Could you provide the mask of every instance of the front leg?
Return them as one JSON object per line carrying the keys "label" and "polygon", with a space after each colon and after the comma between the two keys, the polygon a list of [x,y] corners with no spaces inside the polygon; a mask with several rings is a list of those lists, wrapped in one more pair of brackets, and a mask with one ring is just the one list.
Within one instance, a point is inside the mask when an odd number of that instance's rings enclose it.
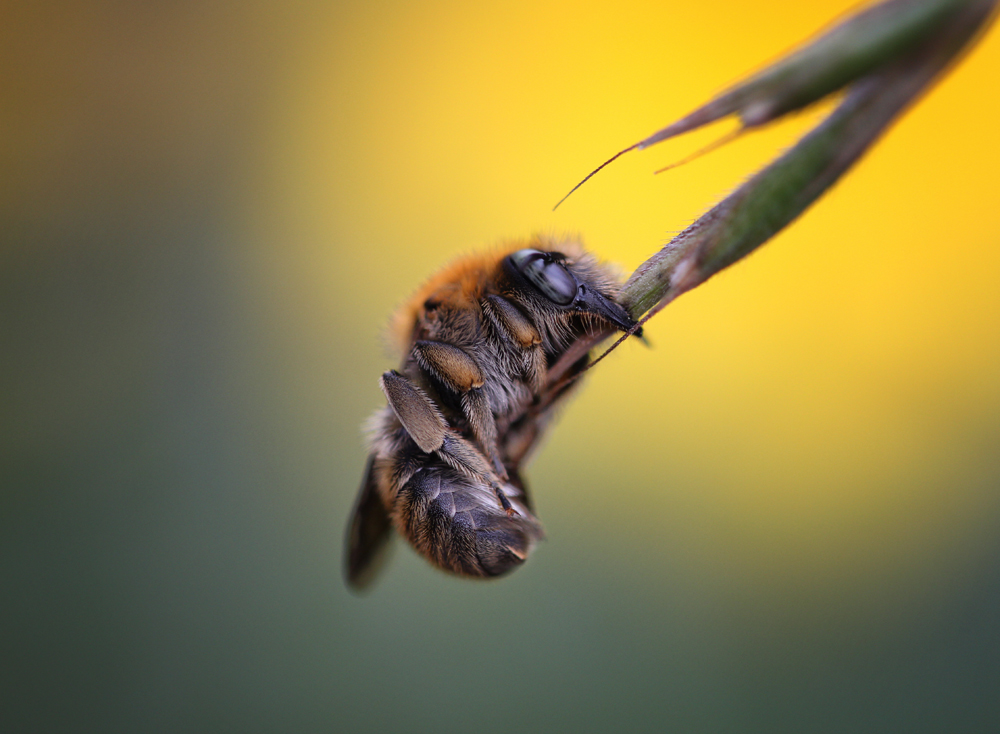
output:
{"label": "front leg", "polygon": [[547,365],[539,332],[529,318],[509,300],[497,295],[486,295],[480,303],[484,313],[493,326],[521,355],[522,367],[529,386],[535,395],[540,395],[546,384]]}

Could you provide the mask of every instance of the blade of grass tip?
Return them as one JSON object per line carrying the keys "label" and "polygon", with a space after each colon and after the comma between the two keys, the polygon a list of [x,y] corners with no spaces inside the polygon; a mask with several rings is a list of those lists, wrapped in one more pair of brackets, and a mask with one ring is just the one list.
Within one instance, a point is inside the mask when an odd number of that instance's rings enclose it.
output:
{"label": "blade of grass tip", "polygon": [[[597,173],[625,153],[635,149],[644,149],[664,140],[698,128],[733,114],[739,115],[744,130],[765,124],[787,113],[815,102],[924,41],[950,16],[977,0],[888,0],[851,16],[808,44],[714,98],[688,115],[613,156],[595,169],[576,185],[553,207],[553,212],[571,195]],[[697,157],[700,153],[675,165]]]}
{"label": "blade of grass tip", "polygon": [[746,127],[739,127],[714,141],[683,158],[668,165],[654,171],[654,175],[660,174],[687,164],[737,139],[746,131]]}
{"label": "blade of grass tip", "polygon": [[829,117],[785,154],[758,173],[686,229],[635,271],[623,288],[620,300],[633,317],[649,311],[647,318],[668,303],[754,250],[795,218],[839,178],[885,130],[892,120],[952,62],[956,54],[991,20],[996,0],[963,3],[962,11],[939,29],[937,34],[924,45],[882,71],[854,85],[844,100]]}
{"label": "blade of grass tip", "polygon": [[641,150],[667,139],[698,128],[732,114],[738,114],[745,128],[760,126],[790,112],[815,102],[916,47],[936,32],[942,23],[977,0],[889,0],[858,12],[760,72],[737,84],[686,116],[637,143],[636,147]]}

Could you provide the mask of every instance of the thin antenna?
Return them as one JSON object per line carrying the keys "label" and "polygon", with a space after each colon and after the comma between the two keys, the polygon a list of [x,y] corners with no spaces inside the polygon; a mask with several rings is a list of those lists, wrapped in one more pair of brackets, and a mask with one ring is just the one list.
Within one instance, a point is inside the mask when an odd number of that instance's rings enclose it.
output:
{"label": "thin antenna", "polygon": [[[648,313],[616,341],[596,359],[588,363],[578,372],[568,377],[562,379],[553,389],[555,392],[561,391],[581,377],[586,371],[590,369],[603,359],[631,336],[635,335],[655,312],[655,310]],[[639,338],[645,342],[644,336]]]}
{"label": "thin antenna", "polygon": [[635,334],[649,318],[653,314],[647,314],[632,327],[620,337],[606,350],[596,359],[590,362],[582,368],[579,372],[574,375],[572,379],[577,379],[585,372],[590,369],[605,358],[609,354],[619,346],[627,339]]}
{"label": "thin antenna", "polygon": [[553,208],[553,212],[573,193],[598,172],[622,155],[636,148],[639,144],[635,144],[619,152],[603,163],[590,173],[567,193]]}

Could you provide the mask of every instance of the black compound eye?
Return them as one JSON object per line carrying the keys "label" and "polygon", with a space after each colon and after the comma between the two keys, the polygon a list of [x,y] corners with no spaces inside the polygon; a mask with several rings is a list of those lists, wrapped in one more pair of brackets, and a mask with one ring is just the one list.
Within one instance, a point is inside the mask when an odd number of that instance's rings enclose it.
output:
{"label": "black compound eye", "polygon": [[510,255],[511,261],[524,278],[541,292],[546,298],[559,305],[566,306],[573,302],[577,294],[578,286],[576,280],[565,267],[555,260],[551,254],[531,249],[524,249]]}

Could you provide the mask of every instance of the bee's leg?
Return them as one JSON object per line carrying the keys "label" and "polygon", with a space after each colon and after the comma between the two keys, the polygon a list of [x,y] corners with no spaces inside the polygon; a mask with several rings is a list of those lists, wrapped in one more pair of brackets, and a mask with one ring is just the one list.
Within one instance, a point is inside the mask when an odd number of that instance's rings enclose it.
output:
{"label": "bee's leg", "polygon": [[503,479],[507,480],[507,473],[499,455],[496,423],[483,388],[484,380],[482,370],[472,357],[462,349],[446,343],[431,341],[417,341],[413,351],[418,363],[424,370],[436,378],[450,390],[460,395],[463,412],[469,421],[473,433],[486,452],[497,474]]}
{"label": "bee's leg", "polygon": [[442,447],[447,429],[447,423],[427,396],[404,376],[394,371],[387,371],[381,376],[380,385],[390,406],[410,436],[420,449],[426,453],[432,453]]}
{"label": "bee's leg", "polygon": [[523,358],[523,366],[531,391],[537,395],[542,392],[546,384],[547,368],[545,355],[541,345],[541,337],[536,327],[526,315],[507,299],[496,295],[487,295],[480,302],[484,312],[495,328],[517,348],[521,351]]}
{"label": "bee's leg", "polygon": [[435,453],[455,469],[491,487],[497,496],[500,503],[509,516],[516,513],[482,454],[470,443],[449,430],[446,422],[426,394],[404,376],[394,371],[386,371],[379,382],[390,406],[407,432],[420,449],[426,453]]}
{"label": "bee's leg", "polygon": [[454,433],[448,432],[445,436],[443,446],[436,452],[444,461],[454,468],[470,477],[491,487],[509,517],[517,514],[497,480],[495,475],[488,466],[481,453],[470,443]]}

